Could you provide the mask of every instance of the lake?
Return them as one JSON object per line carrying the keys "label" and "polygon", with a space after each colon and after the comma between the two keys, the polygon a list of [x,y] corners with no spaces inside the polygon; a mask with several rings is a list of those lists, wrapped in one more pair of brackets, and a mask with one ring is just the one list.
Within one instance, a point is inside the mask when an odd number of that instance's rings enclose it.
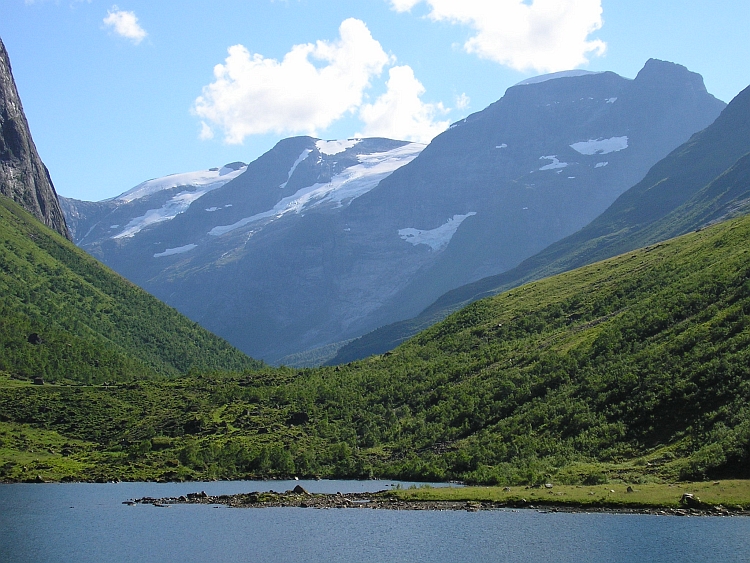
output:
{"label": "lake", "polygon": [[258,482],[72,484],[26,484],[0,485],[0,559],[3,563],[88,562],[348,562],[572,562],[747,562],[750,558],[750,518],[689,517],[571,513],[545,513],[532,510],[463,511],[319,510],[290,508],[236,509],[206,505],[178,505],[162,508],[146,505],[126,506],[121,502],[132,498],[176,496],[204,490],[210,495],[269,490],[284,491],[300,484],[311,492],[359,492],[381,490],[395,483],[388,481],[268,481]]}

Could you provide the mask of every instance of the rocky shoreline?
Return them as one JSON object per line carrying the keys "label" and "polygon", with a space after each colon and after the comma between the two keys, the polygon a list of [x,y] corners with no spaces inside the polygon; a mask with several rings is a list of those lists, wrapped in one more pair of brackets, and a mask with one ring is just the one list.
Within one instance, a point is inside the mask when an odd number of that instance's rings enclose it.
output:
{"label": "rocky shoreline", "polygon": [[258,508],[287,507],[321,509],[377,509],[386,510],[477,511],[507,509],[535,510],[545,512],[640,514],[675,516],[750,516],[750,510],[729,509],[722,506],[673,508],[669,507],[630,507],[565,503],[530,502],[523,499],[503,501],[478,501],[404,500],[392,492],[384,490],[372,493],[343,493],[327,494],[309,493],[300,485],[293,490],[282,492],[254,492],[231,495],[210,496],[204,492],[190,493],[186,496],[158,498],[146,497],[124,501],[128,505],[148,504],[162,508],[183,504],[221,505],[233,508]]}

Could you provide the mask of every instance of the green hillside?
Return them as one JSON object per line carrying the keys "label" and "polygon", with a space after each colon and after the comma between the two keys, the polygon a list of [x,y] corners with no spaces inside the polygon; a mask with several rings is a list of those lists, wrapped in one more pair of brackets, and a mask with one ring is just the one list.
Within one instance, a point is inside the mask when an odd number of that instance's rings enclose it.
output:
{"label": "green hillside", "polygon": [[472,302],[533,280],[540,279],[692,231],[712,223],[745,213],[750,206],[750,86],[734,98],[714,123],[652,167],[643,180],[624,193],[602,214],[581,230],[553,244],[510,270],[449,291],[415,318],[382,327],[342,348],[331,364],[342,363],[391,349],[413,335]]}
{"label": "green hillside", "polygon": [[116,382],[160,375],[175,376],[193,370],[240,370],[255,367],[259,364],[122,278],[34,219],[8,198],[0,197],[0,348],[0,370],[16,378],[25,379],[40,376],[47,382],[84,383]]}
{"label": "green hillside", "polygon": [[459,479],[484,483],[599,483],[616,480],[636,483],[709,478],[750,477],[750,218],[740,218],[525,286],[472,304],[389,353],[344,366],[308,370],[270,369],[231,375],[216,374],[105,387],[34,386],[0,381],[0,454],[6,462],[0,478],[147,479],[237,478],[251,476],[375,476],[426,479]]}

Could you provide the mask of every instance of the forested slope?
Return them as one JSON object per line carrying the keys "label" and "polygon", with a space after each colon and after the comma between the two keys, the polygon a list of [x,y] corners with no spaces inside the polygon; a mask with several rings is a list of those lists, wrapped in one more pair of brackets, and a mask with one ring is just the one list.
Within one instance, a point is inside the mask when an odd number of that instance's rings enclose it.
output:
{"label": "forested slope", "polygon": [[0,369],[15,377],[25,379],[40,376],[49,382],[92,383],[113,382],[160,375],[175,376],[193,370],[240,370],[255,367],[259,364],[102,265],[59,235],[46,228],[9,199],[0,196]]}
{"label": "forested slope", "polygon": [[[456,479],[485,483],[596,482],[617,479],[634,482],[750,475],[750,218],[741,218],[517,288],[471,305],[389,353],[344,366],[302,370],[266,368],[256,372],[217,374],[106,387],[0,385],[0,439],[5,445],[6,479],[59,478],[193,479],[300,475]],[[21,444],[45,452],[22,466]]]}

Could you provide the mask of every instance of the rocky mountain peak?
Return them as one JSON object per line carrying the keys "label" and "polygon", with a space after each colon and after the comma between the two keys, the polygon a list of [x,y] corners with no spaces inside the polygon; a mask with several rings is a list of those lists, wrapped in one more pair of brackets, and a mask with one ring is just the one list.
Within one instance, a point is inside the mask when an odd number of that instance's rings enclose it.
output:
{"label": "rocky mountain peak", "polygon": [[652,58],[647,61],[636,77],[636,81],[648,84],[659,85],[671,84],[681,87],[689,86],[693,92],[703,94],[707,93],[703,78],[700,74],[691,71],[682,65],[675,63]]}
{"label": "rocky mountain peak", "polygon": [[70,240],[64,216],[48,171],[38,154],[30,133],[28,125],[12,74],[10,60],[4,45],[0,39],[0,194],[12,199],[45,224]]}

